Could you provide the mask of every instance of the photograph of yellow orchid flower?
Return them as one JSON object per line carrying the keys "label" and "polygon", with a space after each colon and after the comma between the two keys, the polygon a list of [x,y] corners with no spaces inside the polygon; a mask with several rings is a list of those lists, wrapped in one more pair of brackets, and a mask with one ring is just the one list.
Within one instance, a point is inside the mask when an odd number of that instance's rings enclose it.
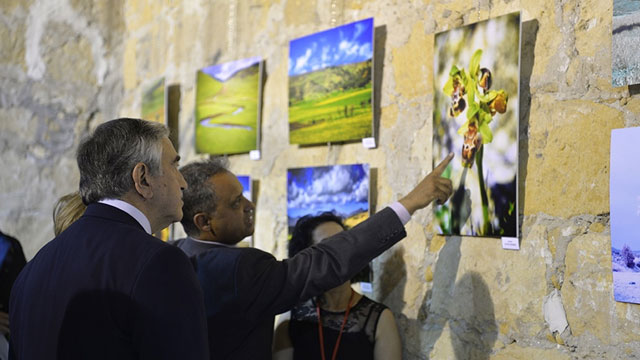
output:
{"label": "photograph of yellow orchid flower", "polygon": [[510,14],[435,34],[434,66],[433,162],[434,166],[443,160],[451,151],[457,155],[443,175],[451,179],[454,187],[454,194],[446,203],[434,207],[436,228],[440,234],[499,237],[518,237],[517,175],[518,163],[518,128],[520,13]]}

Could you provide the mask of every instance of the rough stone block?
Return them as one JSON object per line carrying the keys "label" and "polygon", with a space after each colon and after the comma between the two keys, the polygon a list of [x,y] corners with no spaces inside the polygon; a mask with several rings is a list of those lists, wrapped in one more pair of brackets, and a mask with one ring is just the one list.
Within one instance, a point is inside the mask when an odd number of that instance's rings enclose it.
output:
{"label": "rough stone block", "polygon": [[568,322],[573,335],[578,337],[587,332],[593,334],[603,343],[607,343],[612,340],[610,336],[612,328],[611,307],[613,303],[610,243],[610,237],[602,234],[586,234],[572,239],[567,249],[565,277],[566,280],[562,288],[562,295]]}
{"label": "rough stone block", "polygon": [[392,49],[393,57],[392,63],[395,77],[396,88],[396,92],[407,99],[411,99],[417,96],[432,93],[433,73],[431,63],[426,60],[432,58],[433,50],[433,37],[427,36],[424,32],[424,24],[419,22],[413,25],[411,35],[405,45]]}
{"label": "rough stone block", "polygon": [[525,191],[525,215],[540,212],[555,216],[568,217],[584,213],[597,214],[607,212],[609,208],[608,188],[609,184],[609,164],[610,130],[624,126],[623,114],[617,109],[588,101],[575,100],[557,101],[550,96],[534,97],[531,109],[527,175]]}
{"label": "rough stone block", "polygon": [[0,64],[9,63],[20,66],[26,70],[25,57],[25,45],[26,41],[24,35],[26,30],[24,23],[16,21],[14,24],[7,24],[3,22],[0,22],[0,42]]}
{"label": "rough stone block", "polygon": [[491,358],[493,360],[527,360],[534,359],[557,360],[568,360],[572,358],[566,351],[560,348],[556,349],[543,349],[532,347],[523,347],[516,344],[512,344],[503,349],[496,352]]}

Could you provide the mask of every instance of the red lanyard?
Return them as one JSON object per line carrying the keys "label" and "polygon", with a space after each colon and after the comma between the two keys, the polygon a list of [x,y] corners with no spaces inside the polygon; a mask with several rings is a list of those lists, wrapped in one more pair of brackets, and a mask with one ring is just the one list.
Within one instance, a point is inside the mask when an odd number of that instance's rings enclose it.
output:
{"label": "red lanyard", "polygon": [[[351,293],[348,304],[342,323],[333,351],[332,360],[336,360],[337,353],[341,339],[342,334],[350,311],[355,292],[351,288]],[[319,305],[316,304],[316,308],[318,320],[319,341],[320,345],[321,356],[323,360],[325,360],[324,343],[322,322],[321,318],[320,309]]]}

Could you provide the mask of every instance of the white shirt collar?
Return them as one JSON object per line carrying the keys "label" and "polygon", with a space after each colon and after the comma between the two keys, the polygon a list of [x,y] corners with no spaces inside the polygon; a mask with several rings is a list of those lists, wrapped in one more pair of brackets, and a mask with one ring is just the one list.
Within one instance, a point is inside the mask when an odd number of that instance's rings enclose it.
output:
{"label": "white shirt collar", "polygon": [[146,216],[138,209],[134,206],[122,200],[116,199],[105,199],[98,201],[100,203],[112,206],[121,210],[125,212],[134,218],[143,228],[148,234],[151,234],[151,228],[150,223]]}
{"label": "white shirt collar", "polygon": [[188,238],[195,242],[199,243],[208,244],[218,245],[226,247],[236,247],[233,245],[231,245],[213,241],[202,240],[189,236]]}

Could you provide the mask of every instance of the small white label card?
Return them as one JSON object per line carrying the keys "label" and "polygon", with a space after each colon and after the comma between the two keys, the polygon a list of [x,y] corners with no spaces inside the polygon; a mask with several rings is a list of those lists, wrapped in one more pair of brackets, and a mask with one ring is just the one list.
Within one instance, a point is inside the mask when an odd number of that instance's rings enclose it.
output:
{"label": "small white label card", "polygon": [[519,239],[518,237],[502,237],[502,245],[503,249],[512,250],[520,250]]}
{"label": "small white label card", "polygon": [[260,150],[251,150],[249,154],[250,160],[260,160],[261,156],[261,154]]}
{"label": "small white label card", "polygon": [[363,138],[362,141],[363,147],[368,148],[375,148],[376,146],[375,138],[373,137],[366,137],[368,138]]}

